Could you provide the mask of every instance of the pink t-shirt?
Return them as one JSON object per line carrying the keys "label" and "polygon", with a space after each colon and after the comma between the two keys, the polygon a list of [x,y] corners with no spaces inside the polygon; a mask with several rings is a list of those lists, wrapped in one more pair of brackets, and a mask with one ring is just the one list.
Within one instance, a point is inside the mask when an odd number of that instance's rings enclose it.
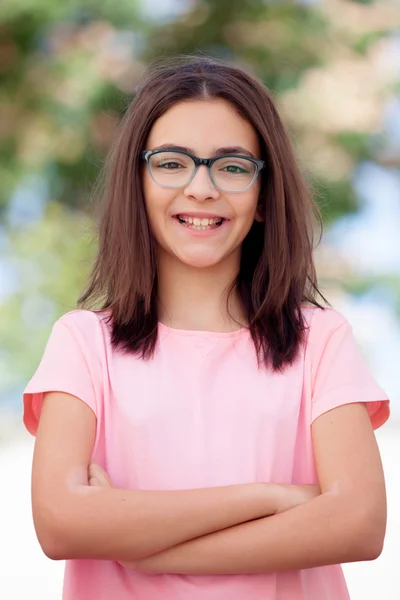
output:
{"label": "pink t-shirt", "polygon": [[[229,333],[217,333],[175,330],[159,324],[159,339],[154,358],[148,361],[112,350],[105,312],[78,310],[64,315],[54,326],[41,362],[24,393],[24,421],[28,430],[35,436],[44,391],[62,391],[78,397],[88,404],[98,419],[93,459],[105,468],[116,486],[126,489],[173,490],[256,482],[315,483],[316,475],[310,432],[310,424],[324,412],[347,403],[366,402],[374,429],[383,424],[389,416],[389,403],[385,394],[370,374],[347,321],[333,309],[303,308],[309,327],[307,345],[293,365],[281,374],[258,368],[252,341],[247,329]],[[133,572],[112,561],[86,560],[68,560],[66,564],[63,600],[115,599],[178,600],[341,600],[349,598],[340,565],[273,574],[194,576],[170,574],[149,575]]]}

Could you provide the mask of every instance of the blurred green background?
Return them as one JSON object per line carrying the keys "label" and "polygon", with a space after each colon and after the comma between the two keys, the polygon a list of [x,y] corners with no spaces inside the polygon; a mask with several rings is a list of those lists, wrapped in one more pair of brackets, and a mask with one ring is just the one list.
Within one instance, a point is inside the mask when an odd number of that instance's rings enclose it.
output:
{"label": "blurred green background", "polygon": [[[118,122],[146,65],[159,56],[200,53],[232,60],[262,78],[272,90],[290,132],[304,172],[313,181],[324,217],[327,232],[317,258],[323,288],[332,300],[362,297],[375,289],[392,312],[400,313],[400,253],[398,236],[389,237],[383,226],[375,247],[372,239],[367,245],[367,254],[378,256],[382,246],[394,245],[392,261],[398,260],[398,266],[365,268],[349,249],[336,242],[344,239],[343,222],[350,228],[349,241],[368,202],[358,187],[372,187],[371,174],[391,179],[393,190],[386,193],[386,214],[391,201],[398,211],[400,151],[400,69],[400,6],[395,2],[342,1],[178,0],[69,0],[3,0],[0,7],[1,118],[0,123],[1,160],[0,219],[0,306],[0,406],[17,406],[22,386],[35,369],[53,322],[64,312],[73,309],[84,284],[95,249],[91,228],[93,211],[92,187],[104,160]],[[390,220],[400,234],[397,211]],[[383,205],[381,184],[377,183],[376,196]]]}
{"label": "blurred green background", "polygon": [[[33,442],[21,426],[21,393],[39,362],[52,325],[60,315],[75,308],[96,250],[92,229],[95,198],[92,191],[118,123],[147,65],[158,57],[180,54],[204,54],[233,61],[263,79],[272,91],[288,129],[304,173],[313,182],[325,222],[325,235],[315,255],[323,293],[350,321],[376,378],[392,399],[392,422],[378,436],[387,474],[389,505],[397,506],[400,501],[398,474],[400,405],[399,361],[400,353],[400,0],[333,0],[2,0],[0,7],[0,158],[0,471],[3,482],[16,477],[20,486],[2,496],[0,559],[0,596],[10,600],[25,597],[43,599],[60,597],[61,570],[42,556],[32,527],[28,487]],[[373,566],[347,566],[354,600],[374,600],[379,593],[386,600],[397,600],[400,581],[395,559],[400,553],[399,512],[389,511],[387,550]]]}

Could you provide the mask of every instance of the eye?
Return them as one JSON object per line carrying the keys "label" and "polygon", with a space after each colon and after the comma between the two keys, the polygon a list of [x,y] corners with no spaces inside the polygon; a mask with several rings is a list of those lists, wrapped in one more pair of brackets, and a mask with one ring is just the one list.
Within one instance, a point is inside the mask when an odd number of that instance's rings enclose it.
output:
{"label": "eye", "polygon": [[245,158],[241,157],[229,156],[219,158],[214,164],[214,169],[222,175],[229,176],[246,176],[254,173],[254,164],[250,161]]}
{"label": "eye", "polygon": [[159,165],[157,165],[158,167],[163,168],[170,170],[184,168],[184,166],[180,165],[176,162],[174,161],[164,162],[160,161]]}
{"label": "eye", "polygon": [[240,167],[236,165],[227,165],[222,169],[229,173],[234,174],[240,174],[245,173],[248,171],[242,167]]}
{"label": "eye", "polygon": [[163,152],[159,153],[156,153],[151,157],[150,162],[151,166],[156,169],[166,171],[175,171],[184,169],[189,168],[192,162],[190,158],[182,154],[171,152]]}

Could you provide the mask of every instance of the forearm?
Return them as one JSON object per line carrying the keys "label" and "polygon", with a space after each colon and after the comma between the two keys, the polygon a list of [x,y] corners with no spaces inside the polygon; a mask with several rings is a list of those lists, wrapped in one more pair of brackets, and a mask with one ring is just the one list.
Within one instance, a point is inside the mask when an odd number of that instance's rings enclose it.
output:
{"label": "forearm", "polygon": [[[39,539],[46,554],[55,559],[88,558],[124,561],[129,560],[139,560],[195,538],[273,513],[276,509],[275,491],[277,487],[272,484],[245,484],[231,486],[179,491],[131,491],[112,488],[91,488],[80,485],[79,491],[70,492],[59,502],[54,502],[52,507],[42,507],[39,514],[34,515]],[[45,532],[41,540],[40,531]]]}
{"label": "forearm", "polygon": [[372,559],[379,555],[380,549],[379,542],[380,532],[374,538],[374,532],[383,529],[380,523],[375,524],[373,516],[363,514],[360,508],[349,508],[348,502],[341,502],[335,495],[324,494],[302,505],[280,514],[236,526],[183,544],[133,565],[132,568],[146,572],[156,572],[194,574],[214,574],[265,573],[303,569],[325,565]]}

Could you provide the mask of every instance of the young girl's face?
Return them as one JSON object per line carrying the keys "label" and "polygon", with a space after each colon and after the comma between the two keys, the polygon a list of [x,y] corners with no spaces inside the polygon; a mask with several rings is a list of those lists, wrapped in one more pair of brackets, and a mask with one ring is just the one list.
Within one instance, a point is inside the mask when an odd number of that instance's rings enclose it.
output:
{"label": "young girl's face", "polygon": [[[260,189],[260,176],[248,190],[237,192],[219,190],[213,184],[206,166],[200,166],[192,180],[185,187],[175,188],[164,187],[152,179],[147,167],[144,172],[143,188],[150,227],[157,243],[159,261],[166,254],[189,267],[200,268],[212,267],[224,261],[239,267],[241,245],[255,219]],[[146,150],[154,150],[160,147],[185,149],[197,157],[206,158],[228,153],[226,149],[235,149],[233,153],[261,158],[257,135],[252,125],[242,118],[231,104],[221,99],[178,102],[154,123],[147,141]],[[167,182],[175,182],[186,171],[190,171],[187,157],[178,154],[172,159],[160,154],[153,157],[153,176]],[[218,170],[222,181],[225,173],[239,172],[241,163],[231,159]]]}

